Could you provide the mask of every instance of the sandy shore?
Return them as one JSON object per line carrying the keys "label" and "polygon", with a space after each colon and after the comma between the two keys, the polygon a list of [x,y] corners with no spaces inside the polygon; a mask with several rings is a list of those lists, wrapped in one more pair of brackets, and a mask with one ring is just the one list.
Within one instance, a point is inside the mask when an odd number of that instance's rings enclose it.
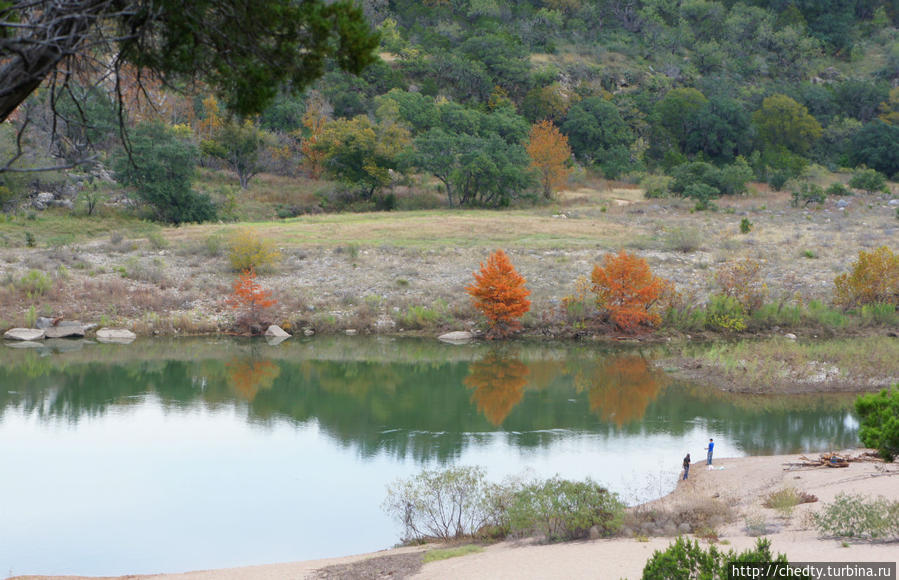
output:
{"label": "sandy shore", "polygon": [[[798,461],[797,455],[718,459],[710,472],[703,464],[694,464],[689,481],[681,481],[674,492],[652,503],[653,507],[674,509],[688,507],[699,501],[719,500],[733,507],[736,515],[734,521],[718,528],[719,539],[727,543],[720,548],[741,550],[752,546],[757,541],[745,529],[745,517],[766,521],[774,551],[787,554],[790,561],[846,562],[850,561],[895,562],[899,559],[899,543],[847,543],[830,539],[820,539],[808,523],[808,514],[829,502],[840,492],[886,497],[899,502],[899,464],[855,463],[844,469],[802,468],[786,465]],[[392,562],[415,560],[414,554],[430,547],[404,548],[334,559],[152,576],[125,576],[132,579],[213,580],[275,580],[326,577],[410,577],[417,580],[446,579],[640,578],[646,561],[654,551],[669,546],[672,538],[651,538],[647,540],[617,538],[548,545],[537,545],[527,541],[497,543],[479,553],[430,563],[418,569],[417,565],[390,570]],[[769,493],[789,486],[818,497],[820,502],[798,505],[789,519],[781,518],[775,510],[762,507],[762,503]],[[341,565],[339,572],[324,576],[320,570]],[[386,560],[385,556],[413,556]],[[30,576],[21,578],[51,578]]]}

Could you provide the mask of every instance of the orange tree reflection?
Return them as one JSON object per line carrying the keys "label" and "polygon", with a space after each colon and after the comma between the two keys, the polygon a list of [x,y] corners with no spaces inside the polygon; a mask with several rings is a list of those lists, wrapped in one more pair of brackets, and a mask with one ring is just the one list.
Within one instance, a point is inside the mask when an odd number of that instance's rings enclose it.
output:
{"label": "orange tree reflection", "polygon": [[530,370],[526,365],[516,358],[503,355],[496,350],[491,350],[480,360],[469,365],[469,374],[464,381],[465,386],[473,390],[471,400],[477,404],[478,410],[495,426],[500,425],[516,405],[521,401]]}

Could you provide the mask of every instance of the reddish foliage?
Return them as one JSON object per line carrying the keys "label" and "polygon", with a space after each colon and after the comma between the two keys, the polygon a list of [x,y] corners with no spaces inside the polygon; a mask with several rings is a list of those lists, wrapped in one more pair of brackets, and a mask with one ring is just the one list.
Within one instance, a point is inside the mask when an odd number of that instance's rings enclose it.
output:
{"label": "reddish foliage", "polygon": [[525,288],[526,279],[517,273],[503,250],[498,250],[488,258],[486,265],[481,262],[481,271],[473,273],[476,282],[465,289],[472,296],[475,307],[486,316],[491,327],[487,337],[503,337],[522,327],[517,319],[530,310],[530,301],[526,298],[531,292]]}
{"label": "reddish foliage", "polygon": [[596,301],[597,307],[601,312],[605,312],[620,331],[631,333],[637,331],[640,326],[652,327],[660,323],[660,316],[651,309],[671,285],[668,281],[653,275],[645,260],[622,250],[618,255],[608,254],[604,257],[604,266],[596,265],[592,273],[593,291],[597,296]]}
{"label": "reddish foliage", "polygon": [[235,360],[226,363],[228,381],[239,395],[249,401],[253,401],[259,391],[271,388],[275,380],[280,374],[280,367],[274,362],[267,360]]}
{"label": "reddish foliage", "polygon": [[527,365],[514,358],[506,358],[495,352],[490,352],[481,360],[470,365],[469,374],[464,381],[466,387],[473,389],[472,401],[476,403],[479,411],[495,426],[500,425],[511,411],[522,399],[530,370]]}
{"label": "reddish foliage", "polygon": [[271,298],[272,291],[264,289],[256,280],[256,273],[252,268],[242,272],[234,282],[232,294],[225,301],[231,307],[237,309],[244,309],[243,321],[249,326],[257,324],[262,311],[278,302]]}

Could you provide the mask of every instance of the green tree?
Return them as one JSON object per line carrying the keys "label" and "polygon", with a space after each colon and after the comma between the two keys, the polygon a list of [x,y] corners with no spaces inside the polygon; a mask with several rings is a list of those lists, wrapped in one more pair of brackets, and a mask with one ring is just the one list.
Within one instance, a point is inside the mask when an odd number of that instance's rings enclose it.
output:
{"label": "green tree", "polygon": [[326,124],[319,141],[315,146],[325,153],[325,168],[333,176],[347,183],[361,188],[363,200],[371,200],[376,192],[390,183],[390,171],[399,168],[400,155],[411,141],[406,129],[394,123],[374,123],[366,116],[359,116],[352,119],[337,119]]}
{"label": "green tree", "polygon": [[850,157],[851,162],[857,165],[863,164],[870,168],[890,176],[899,174],[899,133],[899,126],[891,125],[880,120],[876,120],[866,125],[851,138]]}
{"label": "green tree", "polygon": [[187,3],[173,0],[137,1],[126,3],[77,0],[68,2],[18,1],[4,3],[0,16],[0,54],[12,55],[0,64],[0,121],[5,120],[63,61],[67,70],[78,70],[87,54],[104,54],[112,69],[119,71],[125,62],[167,76],[174,86],[177,78],[200,78],[214,86],[230,109],[242,115],[261,111],[285,84],[298,91],[320,76],[331,58],[342,68],[357,73],[374,60],[379,39],[368,24],[361,9],[351,0],[328,2],[324,0],[247,2],[202,0]]}
{"label": "green tree", "polygon": [[786,95],[776,94],[763,99],[761,108],[752,115],[760,136],[765,143],[773,148],[783,147],[798,154],[805,154],[822,134],[822,128],[816,119],[809,114],[807,108]]}
{"label": "green tree", "polygon": [[203,153],[223,160],[228,167],[237,174],[241,188],[245,190],[249,187],[249,180],[261,170],[259,162],[259,153],[263,143],[263,134],[250,119],[242,122],[232,119],[222,124],[213,134],[212,139],[203,141],[200,146]]}
{"label": "green tree", "polygon": [[671,137],[681,151],[687,152],[687,145],[688,137],[698,129],[702,113],[709,100],[698,90],[694,88],[677,88],[670,90],[660,102],[655,106],[654,113],[658,123]]}
{"label": "green tree", "polygon": [[607,176],[614,178],[627,168],[630,158],[629,147],[634,140],[633,133],[623,119],[614,104],[600,97],[590,97],[579,102],[572,106],[562,127],[562,132],[568,136],[569,143],[576,157],[599,166]]}
{"label": "green tree", "polygon": [[859,437],[864,445],[878,450],[879,454],[887,461],[892,461],[899,453],[899,383],[888,390],[884,389],[880,393],[863,395],[859,396],[855,402],[855,408],[861,422]]}
{"label": "green tree", "polygon": [[124,186],[133,186],[139,199],[153,208],[155,220],[176,224],[187,222],[202,222],[215,218],[216,211],[208,196],[195,193],[191,189],[198,153],[196,147],[186,140],[179,137],[174,130],[158,121],[139,124],[132,132],[130,153],[122,151],[116,156],[113,163],[117,181]]}

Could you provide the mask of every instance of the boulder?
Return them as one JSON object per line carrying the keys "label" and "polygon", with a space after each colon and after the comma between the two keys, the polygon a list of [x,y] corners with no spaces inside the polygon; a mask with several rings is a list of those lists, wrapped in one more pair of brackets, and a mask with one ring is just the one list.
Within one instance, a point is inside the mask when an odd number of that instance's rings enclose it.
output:
{"label": "boulder", "polygon": [[45,337],[45,331],[41,329],[25,328],[14,328],[9,330],[4,334],[4,338],[8,340],[31,341],[43,340]]}
{"label": "boulder", "polygon": [[80,321],[63,321],[54,326],[50,326],[44,330],[46,338],[80,338],[84,336],[85,332],[83,325]]}
{"label": "boulder", "polygon": [[265,337],[280,338],[288,338],[292,336],[277,325],[270,325],[264,333]]}
{"label": "boulder", "polygon": [[32,208],[39,210],[45,210],[49,204],[55,200],[55,194],[48,192],[41,192],[36,195],[32,201]]}
{"label": "boulder", "polygon": [[357,334],[357,330],[355,329],[346,329],[345,332],[345,334],[349,336],[353,336]]}
{"label": "boulder", "polygon": [[45,317],[41,316],[36,319],[35,328],[44,329],[48,328],[53,325],[56,320],[55,318]]}
{"label": "boulder", "polygon": [[464,344],[472,341],[475,337],[471,332],[465,331],[454,331],[439,336],[437,340],[452,344]]}
{"label": "boulder", "polygon": [[127,344],[136,339],[136,335],[132,332],[126,329],[106,328],[102,328],[97,331],[96,337],[98,342]]}
{"label": "boulder", "polygon": [[791,333],[788,333],[784,335],[784,339],[785,338],[789,340],[797,340],[797,336],[795,334]]}

